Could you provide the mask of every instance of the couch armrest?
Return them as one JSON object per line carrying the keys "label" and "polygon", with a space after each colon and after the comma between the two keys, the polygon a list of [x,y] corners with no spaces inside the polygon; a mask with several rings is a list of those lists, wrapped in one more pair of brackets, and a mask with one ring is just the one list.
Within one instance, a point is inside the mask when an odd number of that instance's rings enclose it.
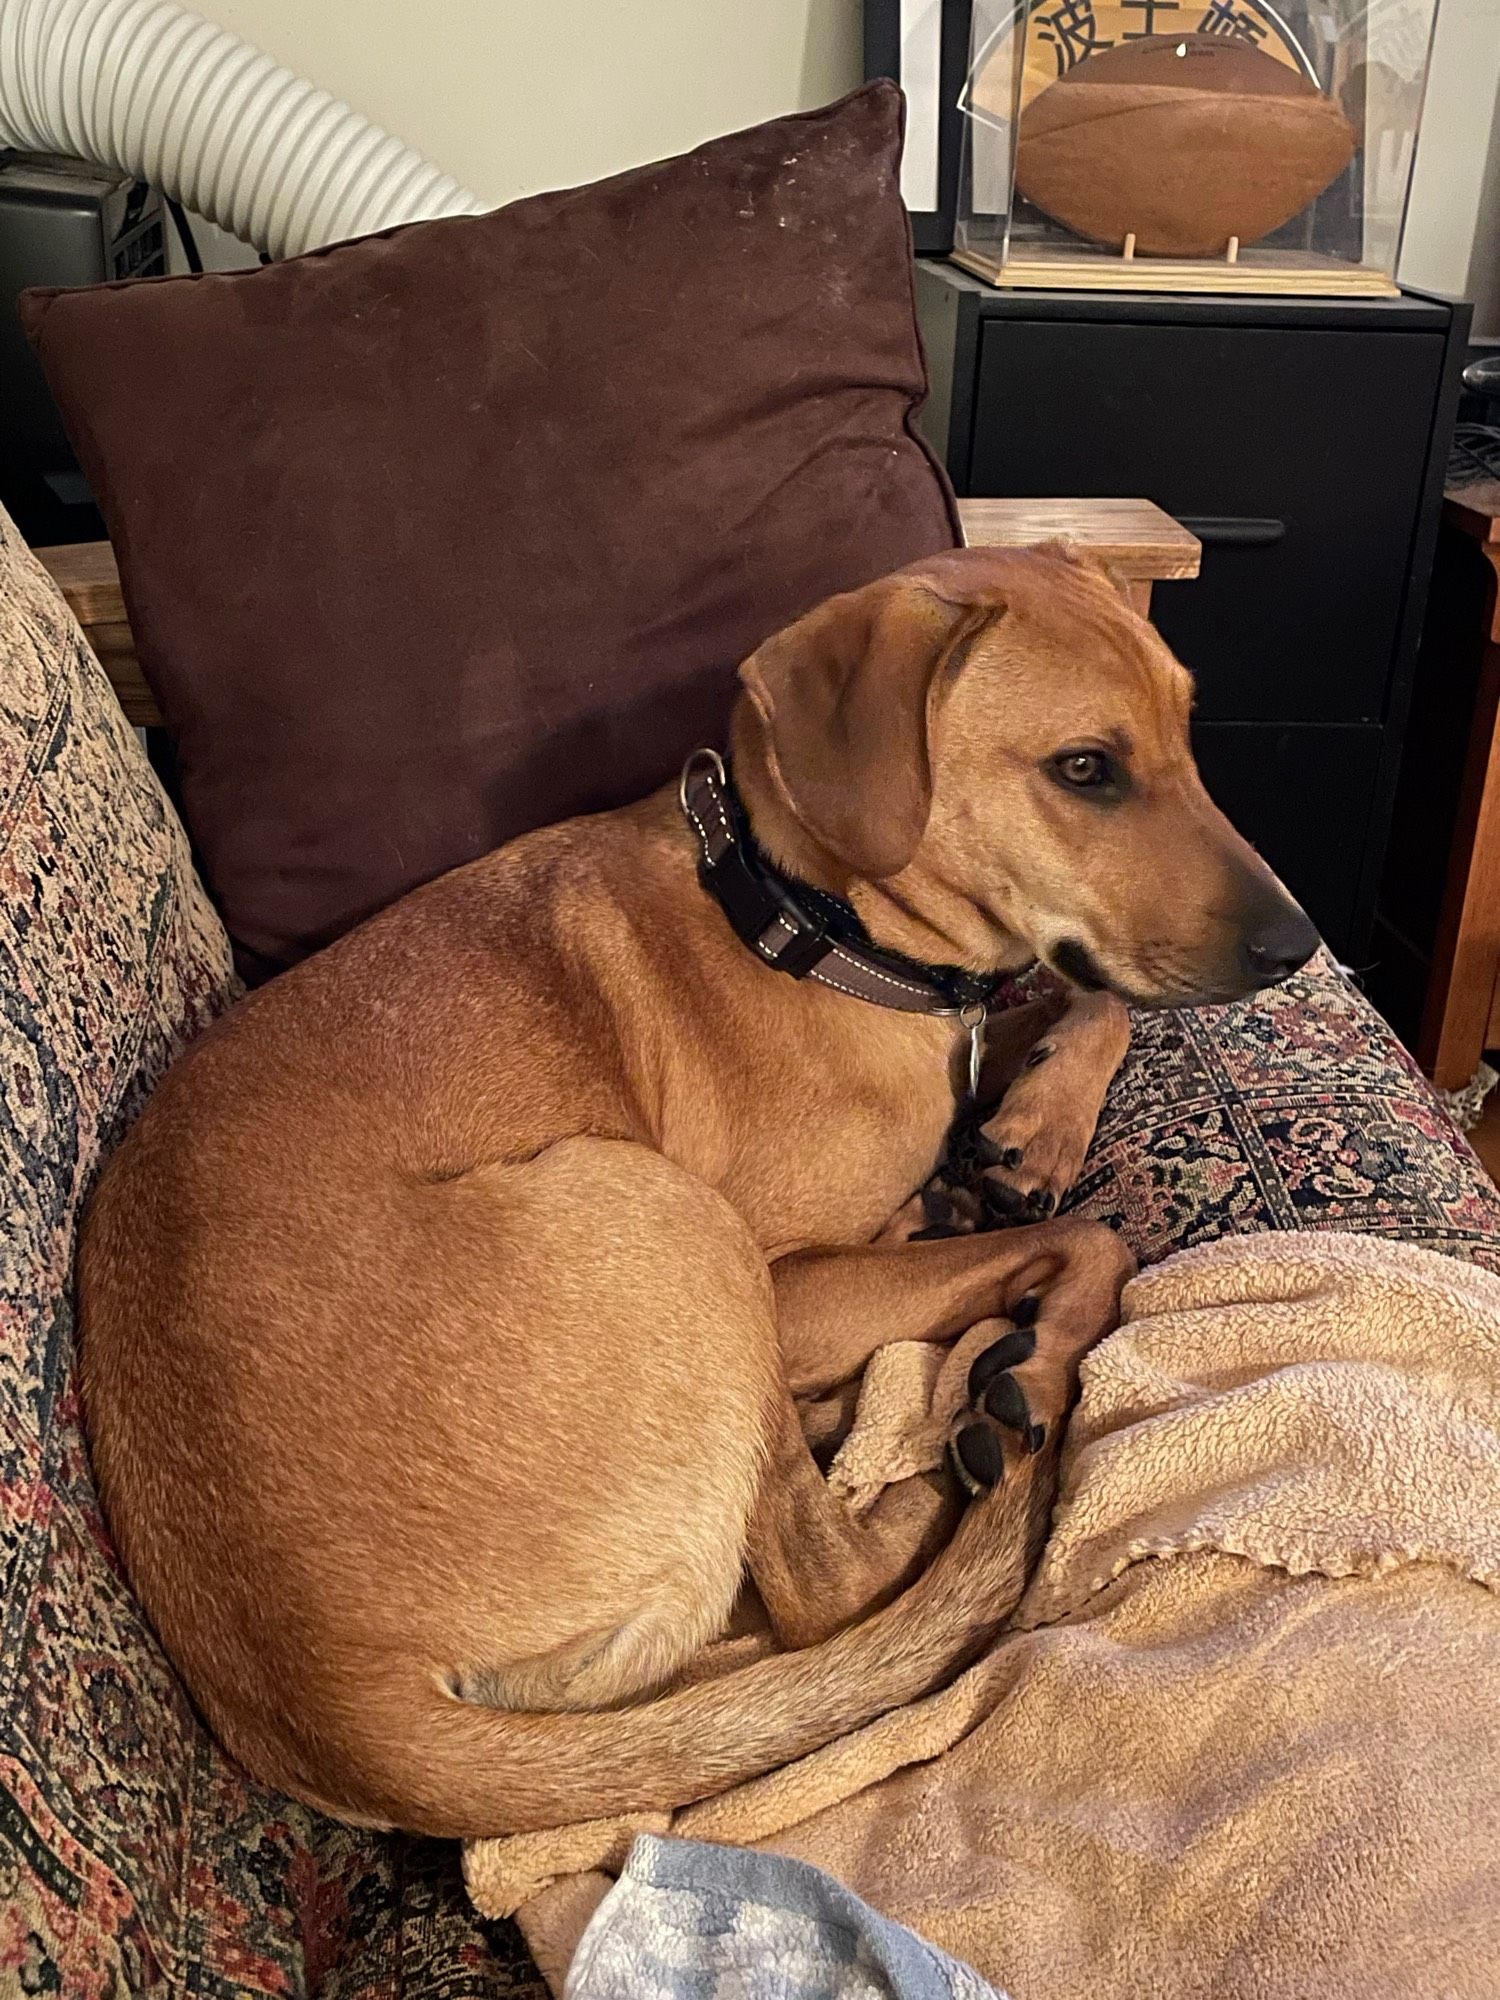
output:
{"label": "couch armrest", "polygon": [[[1146,609],[1153,581],[1192,577],[1198,573],[1200,549],[1196,538],[1150,501],[1129,499],[1065,500],[965,499],[958,504],[966,542],[976,545],[1026,546],[1060,536],[1090,550],[1106,562],[1140,608]],[[162,719],[137,659],[112,546],[104,541],[39,549],[36,554],[57,583],[115,689],[128,720],[136,726],[155,726]]]}
{"label": "couch armrest", "polygon": [[35,554],[54,579],[111,681],[129,722],[139,727],[160,725],[162,718],[141,670],[123,600],[114,552],[108,541],[40,548]]}
{"label": "couch armrest", "polygon": [[1152,501],[1127,498],[1077,499],[1003,499],[969,498],[958,500],[960,520],[967,544],[1025,547],[1053,538],[1065,539],[1091,552],[1105,562],[1141,609],[1147,605],[1152,582],[1192,578],[1199,573],[1201,549],[1198,539]]}

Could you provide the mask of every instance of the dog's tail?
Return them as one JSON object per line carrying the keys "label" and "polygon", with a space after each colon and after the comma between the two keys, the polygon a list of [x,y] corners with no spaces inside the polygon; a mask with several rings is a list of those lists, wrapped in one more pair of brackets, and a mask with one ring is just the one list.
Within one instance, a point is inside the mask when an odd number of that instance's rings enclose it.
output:
{"label": "dog's tail", "polygon": [[1055,1481],[1056,1451],[1051,1444],[965,1513],[948,1545],[915,1583],[889,1606],[815,1647],[784,1653],[635,1706],[602,1712],[516,1712],[434,1695],[415,1716],[404,1706],[342,1809],[344,1815],[442,1837],[495,1836],[634,1812],[673,1810],[794,1760],[935,1687],[971,1661],[1001,1628],[1019,1599],[1040,1547]]}

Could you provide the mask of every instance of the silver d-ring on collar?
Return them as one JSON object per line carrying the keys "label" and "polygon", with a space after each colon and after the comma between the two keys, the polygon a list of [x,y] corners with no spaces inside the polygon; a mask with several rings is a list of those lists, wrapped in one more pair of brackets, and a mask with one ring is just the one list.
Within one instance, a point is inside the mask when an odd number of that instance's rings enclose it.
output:
{"label": "silver d-ring on collar", "polygon": [[723,758],[715,749],[705,747],[695,750],[687,759],[682,770],[679,783],[679,803],[684,815],[691,819],[692,815],[688,800],[688,789],[690,781],[700,767],[710,771],[719,786],[723,787],[727,781],[727,772]]}

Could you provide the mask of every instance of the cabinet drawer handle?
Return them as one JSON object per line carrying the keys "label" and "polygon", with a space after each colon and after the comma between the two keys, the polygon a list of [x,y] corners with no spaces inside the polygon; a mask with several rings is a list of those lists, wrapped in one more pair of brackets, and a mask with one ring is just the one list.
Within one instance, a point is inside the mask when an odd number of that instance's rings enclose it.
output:
{"label": "cabinet drawer handle", "polygon": [[1180,524],[1196,537],[1205,548],[1221,547],[1249,548],[1274,546],[1286,537],[1286,525],[1283,520],[1272,518],[1209,516],[1180,516]]}

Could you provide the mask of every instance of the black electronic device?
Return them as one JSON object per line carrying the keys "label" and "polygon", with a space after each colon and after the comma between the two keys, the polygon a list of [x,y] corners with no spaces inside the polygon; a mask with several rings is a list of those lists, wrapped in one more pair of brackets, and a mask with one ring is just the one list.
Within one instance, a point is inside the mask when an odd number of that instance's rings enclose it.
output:
{"label": "black electronic device", "polygon": [[101,538],[104,527],[67,439],[40,368],[27,343],[15,307],[20,293],[31,286],[74,286],[165,274],[167,267],[166,207],[150,186],[64,158],[0,152],[0,501],[28,542],[41,545]]}

